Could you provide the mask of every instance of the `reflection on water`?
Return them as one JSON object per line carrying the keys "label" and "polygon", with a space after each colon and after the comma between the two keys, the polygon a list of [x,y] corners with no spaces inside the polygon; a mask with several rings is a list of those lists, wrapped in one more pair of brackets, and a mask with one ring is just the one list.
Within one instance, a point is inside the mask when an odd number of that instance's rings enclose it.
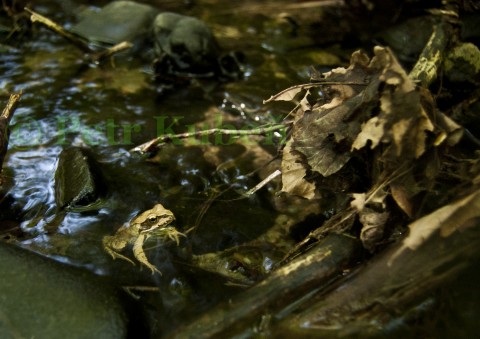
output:
{"label": "reflection on water", "polygon": [[[236,145],[207,147],[201,143],[165,147],[159,155],[149,160],[132,154],[128,150],[155,137],[161,124],[164,131],[184,132],[187,125],[197,129],[210,128],[214,117],[222,117],[224,123],[238,128],[280,121],[283,112],[272,112],[263,107],[262,100],[297,81],[299,75],[270,51],[266,57],[259,42],[253,42],[249,27],[245,27],[246,36],[225,37],[219,36],[220,44],[228,48],[234,48],[248,54],[244,80],[230,83],[197,80],[191,86],[169,91],[160,90],[145,70],[150,68],[147,61],[128,58],[115,58],[115,67],[109,64],[98,66],[88,64],[81,53],[58,36],[35,25],[33,38],[22,46],[22,50],[2,54],[0,65],[0,96],[3,103],[8,93],[24,91],[23,97],[11,123],[10,145],[4,168],[15,177],[8,194],[21,214],[22,242],[24,246],[66,263],[81,266],[100,274],[110,274],[118,285],[143,283],[152,284],[152,276],[127,262],[113,261],[102,249],[101,240],[104,235],[110,235],[140,212],[150,208],[156,203],[162,203],[176,215],[178,228],[183,231],[193,226],[200,226],[192,236],[191,246],[200,253],[227,248],[256,237],[272,225],[275,216],[272,207],[260,197],[237,200],[241,194],[257,184],[258,178],[247,174],[252,171],[252,159],[242,159],[246,147]],[[170,305],[174,310],[171,317],[193,315],[222,297],[226,289],[221,281],[211,282],[211,276],[191,280],[190,274],[177,267],[179,259],[172,255],[178,250],[154,242],[146,246],[148,256],[164,273],[162,278],[155,277],[153,282],[161,286],[161,300],[151,301],[158,309]],[[93,210],[80,212],[58,211],[55,203],[54,176],[58,157],[62,149],[71,146],[85,147],[91,149],[107,182],[108,192]],[[222,5],[195,6],[190,10],[181,2],[168,2],[169,9],[176,5],[183,14],[192,13],[207,20],[220,33],[221,27],[251,25],[255,23],[233,22],[237,14],[231,11],[226,15],[212,16],[215,10],[223,10]],[[56,2],[45,1],[38,10],[68,26],[70,17],[64,18],[58,10]],[[163,317],[159,322],[168,329],[181,320]],[[211,199],[224,189],[217,202]],[[272,263],[266,260],[265,267],[271,267]],[[81,3],[71,1],[68,7]]]}
{"label": "reflection on water", "polygon": [[45,225],[48,221],[55,213],[55,205],[53,187],[53,177],[56,163],[56,159],[61,149],[60,147],[40,147],[22,151],[10,152],[6,166],[13,168],[15,177],[14,184],[9,193],[23,209],[25,213],[22,225],[23,230],[29,232],[42,232]]}

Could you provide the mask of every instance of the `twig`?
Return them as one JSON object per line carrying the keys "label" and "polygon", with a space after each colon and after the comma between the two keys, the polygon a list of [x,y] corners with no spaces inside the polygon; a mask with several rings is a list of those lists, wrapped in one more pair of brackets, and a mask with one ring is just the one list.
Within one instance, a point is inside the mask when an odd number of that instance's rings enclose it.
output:
{"label": "twig", "polygon": [[443,56],[448,40],[446,29],[447,31],[446,22],[441,22],[434,26],[434,29],[417,62],[408,76],[413,80],[418,80],[422,86],[427,87],[436,79],[438,70],[443,60]]}
{"label": "twig", "polygon": [[224,10],[220,10],[220,14],[237,13],[262,12],[269,13],[281,11],[304,10],[310,10],[315,8],[328,7],[342,7],[346,4],[344,0],[319,0],[315,1],[313,0],[297,3],[299,2],[291,3],[280,3],[276,1],[269,1],[256,4],[252,2],[238,2],[231,6],[226,7]]}
{"label": "twig", "polygon": [[25,11],[29,12],[31,15],[30,19],[32,23],[38,22],[44,25],[51,30],[60,35],[66,39],[84,52],[91,54],[95,52],[88,46],[89,45],[78,36],[65,29],[61,26],[50,19],[37,13],[26,7],[25,6]]}
{"label": "twig", "polygon": [[273,95],[268,99],[263,101],[263,105],[264,104],[274,101],[292,101],[297,94],[304,90],[307,90],[311,88],[315,88],[323,86],[330,86],[337,85],[341,86],[345,85],[355,85],[364,86],[368,85],[368,82],[332,82],[320,80],[316,80],[315,82],[307,83],[305,84],[295,85],[283,90],[277,94]]}
{"label": "twig", "polygon": [[249,196],[255,193],[271,181],[283,173],[281,171],[277,169],[266,178],[256,185],[256,186],[244,193],[245,196]]}
{"label": "twig", "polygon": [[231,130],[215,128],[211,129],[193,132],[187,132],[173,135],[171,134],[162,135],[130,150],[132,152],[146,153],[164,144],[177,142],[181,139],[185,139],[193,137],[201,137],[217,135],[245,136],[250,135],[265,135],[265,134],[281,130],[287,128],[288,122],[281,124],[277,124],[266,127],[261,127],[248,130]]}
{"label": "twig", "polygon": [[8,124],[13,116],[14,113],[18,102],[20,99],[23,93],[21,90],[19,93],[10,95],[9,100],[1,115],[0,114],[0,119],[6,119],[7,123]]}
{"label": "twig", "polygon": [[[18,92],[20,93],[10,95],[9,100],[0,117],[0,169],[2,168],[3,162],[8,148],[9,134],[8,126],[11,119],[12,118],[19,100],[22,95],[22,91]],[[0,177],[0,185],[3,183]]]}
{"label": "twig", "polygon": [[140,299],[140,296],[134,293],[133,291],[146,292],[158,292],[160,288],[156,287],[152,286],[153,287],[147,286],[122,286],[123,290],[135,299],[138,300]]}
{"label": "twig", "polygon": [[124,41],[113,46],[101,52],[97,52],[90,48],[88,44],[84,39],[77,35],[65,29],[60,25],[56,23],[52,20],[33,11],[28,8],[24,9],[31,14],[30,19],[32,23],[37,22],[41,23],[54,32],[60,35],[70,42],[82,51],[86,53],[90,56],[91,61],[97,63],[117,53],[129,48],[133,46],[129,41]]}
{"label": "twig", "polygon": [[117,53],[130,48],[134,45],[128,41],[124,41],[111,47],[103,51],[96,53],[92,54],[91,57],[92,61],[96,63],[101,61],[107,58],[112,56]]}

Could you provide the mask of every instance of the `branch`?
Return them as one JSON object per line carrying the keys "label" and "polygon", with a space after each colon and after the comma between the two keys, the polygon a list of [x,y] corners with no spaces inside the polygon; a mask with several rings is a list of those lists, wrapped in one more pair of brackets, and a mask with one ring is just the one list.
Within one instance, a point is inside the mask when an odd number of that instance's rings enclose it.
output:
{"label": "branch", "polygon": [[7,123],[9,123],[11,119],[12,118],[18,102],[20,99],[23,93],[21,90],[19,93],[10,95],[9,101],[8,102],[1,115],[0,114],[0,119],[6,119]]}
{"label": "branch", "polygon": [[443,61],[443,58],[448,40],[447,31],[447,23],[441,22],[434,26],[434,29],[429,39],[415,65],[408,76],[413,80],[418,80],[422,86],[427,87],[437,78],[438,69]]}
{"label": "branch", "polygon": [[32,23],[38,22],[46,26],[47,28],[60,35],[84,52],[89,53],[94,53],[94,51],[89,47],[87,43],[78,36],[65,29],[61,26],[50,19],[37,13],[26,7],[25,11],[29,12],[31,15],[30,19]]}
{"label": "branch", "polygon": [[[12,118],[18,102],[22,94],[22,90],[19,93],[10,95],[9,100],[0,117],[0,170],[3,164],[4,158],[8,148],[9,134],[8,126],[11,119]],[[0,186],[2,183],[0,178],[0,180]]]}
{"label": "branch", "polygon": [[28,8],[24,9],[31,14],[30,19],[32,23],[37,22],[41,23],[54,32],[62,36],[63,37],[82,51],[89,54],[91,61],[97,63],[119,52],[132,47],[132,43],[125,41],[115,45],[105,50],[100,52],[96,52],[88,46],[87,42],[79,36],[65,29],[60,25],[56,23],[52,20],[33,11]]}
{"label": "branch", "polygon": [[215,128],[211,129],[193,132],[188,132],[177,134],[165,134],[132,149],[131,152],[138,152],[143,154],[153,150],[165,144],[175,142],[181,139],[185,139],[193,137],[200,137],[218,135],[229,135],[239,137],[249,135],[263,135],[284,129],[291,123],[287,122],[283,124],[277,124],[266,127],[261,127],[248,130],[232,130]]}
{"label": "branch", "polygon": [[123,42],[117,44],[107,49],[97,53],[91,54],[91,58],[93,62],[98,63],[115,54],[127,49],[132,48],[133,44],[127,41],[123,41]]}

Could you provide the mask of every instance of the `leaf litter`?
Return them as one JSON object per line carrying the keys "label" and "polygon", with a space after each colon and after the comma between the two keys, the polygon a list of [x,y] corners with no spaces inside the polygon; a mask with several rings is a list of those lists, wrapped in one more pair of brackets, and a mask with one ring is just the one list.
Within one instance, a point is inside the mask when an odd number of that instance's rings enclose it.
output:
{"label": "leaf litter", "polygon": [[[392,234],[395,223],[403,225],[406,220],[414,220],[440,206],[431,206],[427,200],[434,192],[442,172],[441,158],[447,153],[449,148],[458,143],[462,135],[462,128],[436,107],[435,99],[428,89],[417,86],[416,80],[410,78],[390,49],[376,46],[372,59],[363,51],[353,52],[348,68],[336,68],[322,75],[314,74],[310,83],[293,86],[271,97],[264,102],[281,101],[290,101],[296,104],[292,112],[293,122],[290,137],[283,150],[281,166],[283,192],[309,199],[319,198],[319,193],[327,187],[350,197],[350,204],[338,209],[334,215],[316,229],[289,254],[297,252],[312,239],[318,239],[333,231],[339,232],[352,231],[355,225],[360,225],[359,236],[365,248],[373,252],[379,246],[389,241],[388,236]],[[414,243],[421,242],[422,232],[410,232],[416,240],[408,240]],[[315,89],[322,91],[323,97],[317,100],[312,94]],[[448,209],[465,208],[465,204],[453,203]],[[350,181],[342,190],[335,186],[344,181]]]}

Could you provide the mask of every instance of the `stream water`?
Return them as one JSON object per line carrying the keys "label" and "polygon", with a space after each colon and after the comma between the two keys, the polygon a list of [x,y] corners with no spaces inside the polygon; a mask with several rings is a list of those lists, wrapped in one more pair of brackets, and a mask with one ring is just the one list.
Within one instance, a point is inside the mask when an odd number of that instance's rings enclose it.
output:
{"label": "stream water", "polygon": [[[141,302],[149,306],[149,315],[162,331],[168,330],[240,289],[223,285],[224,281],[210,274],[195,271],[173,254],[177,249],[153,244],[146,249],[148,257],[164,273],[160,278],[120,260],[113,261],[102,248],[102,237],[113,233],[136,215],[159,202],[174,212],[180,231],[199,224],[190,244],[196,253],[212,252],[240,244],[261,234],[273,224],[277,214],[269,196],[280,187],[271,187],[247,199],[236,200],[242,193],[255,186],[260,180],[258,176],[248,174],[260,163],[250,160],[237,160],[246,149],[240,145],[216,145],[214,153],[205,145],[169,146],[152,160],[133,153],[129,150],[163,133],[171,126],[175,131],[184,132],[185,126],[208,127],[214,122],[216,127],[233,123],[238,128],[259,126],[265,123],[279,121],[291,107],[282,105],[264,106],[261,102],[286,87],[309,80],[309,65],[334,66],[341,63],[339,56],[310,48],[308,39],[303,45],[292,46],[291,25],[277,13],[265,13],[247,2],[229,7],[217,1],[185,2],[150,1],[161,10],[169,10],[198,17],[210,25],[224,50],[242,52],[245,57],[242,79],[228,82],[201,81],[170,90],[163,90],[159,84],[154,82],[149,62],[140,57],[115,57],[115,64],[95,65],[88,63],[82,53],[60,37],[39,25],[34,25],[31,37],[1,55],[0,67],[0,95],[4,103],[9,93],[24,91],[21,101],[12,121],[9,149],[4,166],[4,197],[0,205],[2,219],[0,232],[6,238],[15,238],[22,246],[69,264],[86,268],[98,274],[110,277],[113,285],[158,287],[160,292],[141,292]],[[55,204],[54,177],[60,151],[71,146],[85,147],[92,151],[105,178],[107,193],[95,207],[88,211],[59,211]],[[89,6],[89,1],[43,1],[34,9],[69,28],[74,23],[81,6]],[[212,203],[210,198],[227,187],[233,188]],[[221,160],[219,164],[207,160],[209,151]],[[275,155],[276,144],[263,148]],[[46,233],[49,228],[57,231]],[[94,4],[101,7],[102,1]]]}

